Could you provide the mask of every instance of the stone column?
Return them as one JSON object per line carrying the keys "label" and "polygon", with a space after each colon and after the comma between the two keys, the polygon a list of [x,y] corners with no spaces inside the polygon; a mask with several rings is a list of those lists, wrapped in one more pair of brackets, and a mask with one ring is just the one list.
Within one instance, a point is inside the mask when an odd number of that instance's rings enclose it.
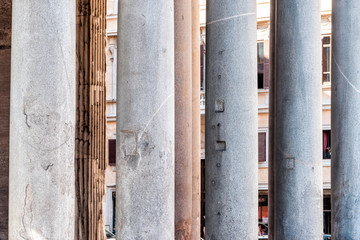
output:
{"label": "stone column", "polygon": [[322,118],[321,87],[321,29],[320,0],[312,0],[298,1],[294,0],[276,0],[274,4],[272,16],[272,47],[273,80],[270,89],[272,93],[271,108],[271,142],[269,178],[270,201],[271,207],[270,211],[271,239],[283,240],[299,238],[313,240],[322,239],[323,224],[322,201],[322,133],[321,122]]}
{"label": "stone column", "polygon": [[256,29],[256,1],[248,0],[229,1],[221,0],[207,0],[207,44],[206,125],[206,166],[205,170],[206,192],[206,239],[256,239],[258,234],[258,196],[257,179],[258,167],[257,98]]}
{"label": "stone column", "polygon": [[10,122],[10,178],[9,223],[9,239],[75,239],[75,171],[74,166],[75,118],[75,18],[76,10],[75,1],[71,0],[57,1],[45,1],[39,0],[29,1],[13,0],[12,33],[11,95]]}
{"label": "stone column", "polygon": [[360,17],[358,11],[359,1],[351,0],[347,1],[333,1],[332,14],[332,104],[332,150],[331,161],[332,169],[331,173],[332,193],[332,239],[338,240],[347,239],[352,240],[359,239],[360,233],[360,229],[358,225],[360,218],[360,210],[358,206],[360,199],[360,181],[359,177],[360,167],[360,161],[359,157],[360,153],[360,129],[359,125],[360,117],[360,55],[359,57],[360,45],[359,37],[360,33]]}
{"label": "stone column", "polygon": [[198,240],[200,236],[200,232],[201,198],[201,155],[200,151],[201,147],[201,126],[200,103],[200,9],[199,0],[192,0],[192,230],[191,239]]}
{"label": "stone column", "polygon": [[117,95],[117,174],[116,225],[117,239],[156,239],[163,240],[174,239],[174,201],[175,166],[174,161],[174,44],[174,0],[151,0],[147,1],[119,0],[118,33],[118,66],[117,70],[118,82]]}
{"label": "stone column", "polygon": [[192,0],[174,0],[174,6],[175,28],[175,239],[180,240],[191,240],[192,210],[192,131],[192,21]]}
{"label": "stone column", "polygon": [[10,96],[10,73],[11,51],[11,0],[0,0],[0,220],[0,239],[7,240],[8,238],[8,206],[9,198],[8,200],[9,184],[9,140]]}

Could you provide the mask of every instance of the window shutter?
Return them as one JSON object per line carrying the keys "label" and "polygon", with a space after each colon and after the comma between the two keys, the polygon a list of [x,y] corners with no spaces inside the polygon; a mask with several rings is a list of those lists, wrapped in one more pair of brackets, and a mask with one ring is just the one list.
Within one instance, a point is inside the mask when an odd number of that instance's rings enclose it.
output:
{"label": "window shutter", "polygon": [[264,89],[268,89],[269,88],[270,76],[270,51],[269,40],[265,40],[264,43]]}
{"label": "window shutter", "polygon": [[261,162],[265,162],[266,160],[266,133],[264,132],[260,132],[262,133],[258,133],[258,161]]}
{"label": "window shutter", "polygon": [[116,139],[109,139],[108,142],[108,149],[109,165],[112,166],[116,166]]}

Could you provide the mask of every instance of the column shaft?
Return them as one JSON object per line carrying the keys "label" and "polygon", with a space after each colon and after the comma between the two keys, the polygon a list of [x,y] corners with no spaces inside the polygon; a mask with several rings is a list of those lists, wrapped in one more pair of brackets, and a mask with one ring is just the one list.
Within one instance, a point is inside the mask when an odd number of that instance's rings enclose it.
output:
{"label": "column shaft", "polygon": [[74,160],[75,122],[75,1],[70,0],[58,1],[29,1],[13,0],[12,33],[11,95],[10,122],[10,178],[9,223],[9,239],[75,239],[75,177]]}
{"label": "column shaft", "polygon": [[289,0],[275,0],[273,4],[272,23],[272,62],[273,78],[270,90],[272,94],[270,119],[271,141],[269,177],[270,203],[270,224],[271,239],[283,240],[299,238],[313,240],[322,238],[323,225],[322,208],[322,171],[321,102],[321,40],[320,1],[308,0],[303,1]]}
{"label": "column shaft", "polygon": [[174,5],[175,29],[175,239],[182,240],[187,240],[191,238],[192,212],[192,21],[192,7],[191,0],[175,0]]}
{"label": "column shaft", "polygon": [[11,52],[11,0],[0,0],[0,66],[0,220],[0,239],[7,240],[8,238],[8,224],[9,180],[9,140],[10,96],[10,74]]}
{"label": "column shaft", "polygon": [[257,104],[256,39],[256,1],[248,0],[231,1],[219,0],[207,0],[207,53],[206,64],[207,68],[206,101],[206,166],[205,170],[206,192],[206,239],[247,239],[252,240],[257,238],[258,205],[257,178],[258,153],[257,148]]}
{"label": "column shaft", "polygon": [[118,33],[118,63],[117,74],[118,78],[117,99],[117,176],[116,223],[117,239],[157,239],[162,240],[174,239],[174,182],[174,77],[174,2],[166,0],[151,0],[146,2],[129,0],[119,0]]}
{"label": "column shaft", "polygon": [[201,173],[201,152],[200,154],[201,146],[201,126],[200,103],[200,9],[199,0],[192,0],[192,235],[191,239],[196,240],[200,238],[200,233],[201,197],[200,193],[201,193],[200,183]]}
{"label": "column shaft", "polygon": [[360,140],[360,129],[359,125],[360,113],[360,58],[359,54],[360,48],[360,18],[358,10],[359,1],[351,0],[347,1],[333,1],[332,20],[332,116],[332,153],[331,157],[332,163],[331,179],[332,187],[332,239],[338,240],[345,239],[359,239],[360,231],[358,224],[360,217],[360,210],[358,206],[360,199],[360,181],[359,177],[360,167],[360,150],[359,146]]}

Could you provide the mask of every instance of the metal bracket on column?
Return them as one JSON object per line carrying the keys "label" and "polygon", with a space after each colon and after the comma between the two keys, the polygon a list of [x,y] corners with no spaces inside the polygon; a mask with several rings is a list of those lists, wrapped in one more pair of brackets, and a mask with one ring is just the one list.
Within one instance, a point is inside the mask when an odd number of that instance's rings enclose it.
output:
{"label": "metal bracket on column", "polygon": [[295,158],[287,158],[283,159],[285,160],[285,167],[288,169],[295,169]]}
{"label": "metal bracket on column", "polygon": [[226,142],[224,141],[216,141],[216,151],[226,151]]}
{"label": "metal bracket on column", "polygon": [[215,112],[224,112],[224,100],[220,99],[217,99],[215,102]]}

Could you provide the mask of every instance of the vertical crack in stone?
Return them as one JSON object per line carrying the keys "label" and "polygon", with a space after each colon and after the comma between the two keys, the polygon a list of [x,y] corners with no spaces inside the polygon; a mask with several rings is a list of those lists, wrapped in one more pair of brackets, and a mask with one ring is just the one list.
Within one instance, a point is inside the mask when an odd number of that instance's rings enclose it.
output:
{"label": "vertical crack in stone", "polygon": [[28,128],[32,128],[31,127],[28,122],[28,116],[24,108],[23,114],[25,115],[25,122]]}
{"label": "vertical crack in stone", "polygon": [[33,219],[32,212],[32,207],[31,200],[32,190],[29,183],[26,187],[25,190],[25,196],[23,209],[22,224],[22,229],[20,232],[20,236],[21,238],[26,240],[29,239],[33,239],[31,236],[31,228]]}

